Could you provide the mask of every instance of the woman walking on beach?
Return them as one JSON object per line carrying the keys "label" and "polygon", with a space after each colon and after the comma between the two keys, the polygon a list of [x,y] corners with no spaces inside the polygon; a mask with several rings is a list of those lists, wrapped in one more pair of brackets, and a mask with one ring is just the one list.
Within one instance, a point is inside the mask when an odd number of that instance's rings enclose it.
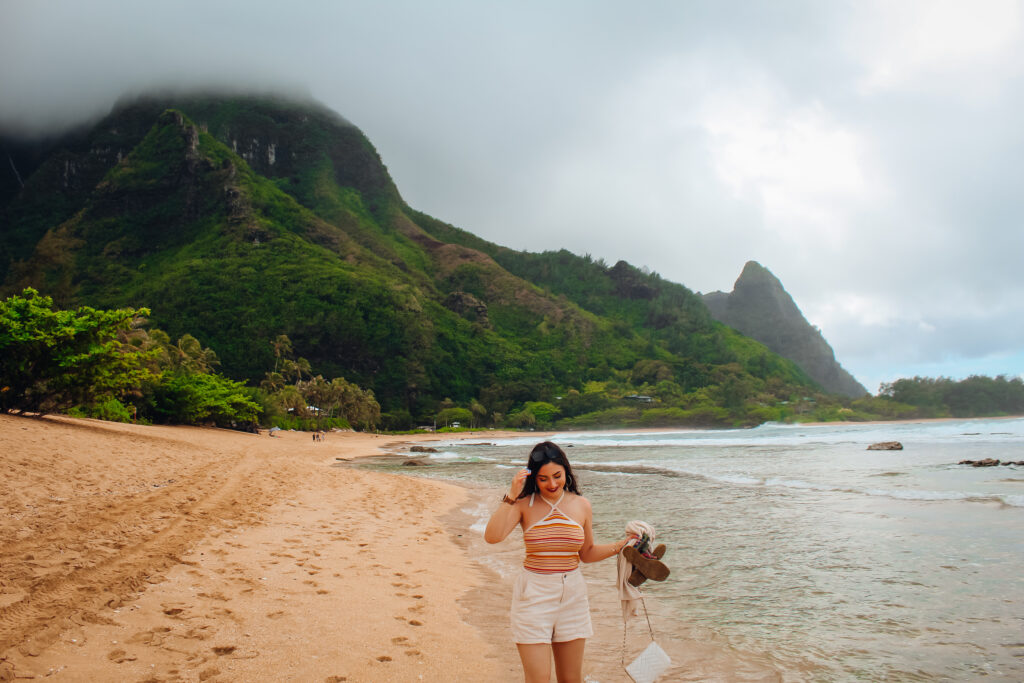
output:
{"label": "woman walking on beach", "polygon": [[580,494],[566,454],[553,442],[543,442],[532,448],[527,466],[515,474],[509,491],[488,522],[484,535],[487,543],[498,543],[505,539],[518,524],[523,530],[526,553],[523,570],[514,585],[511,612],[512,631],[522,661],[526,683],[548,683],[553,656],[558,683],[581,682],[585,639],[593,634],[585,581],[579,568],[579,562],[597,562],[617,555],[629,539],[602,545],[595,544],[592,531],[592,512],[590,503]]}

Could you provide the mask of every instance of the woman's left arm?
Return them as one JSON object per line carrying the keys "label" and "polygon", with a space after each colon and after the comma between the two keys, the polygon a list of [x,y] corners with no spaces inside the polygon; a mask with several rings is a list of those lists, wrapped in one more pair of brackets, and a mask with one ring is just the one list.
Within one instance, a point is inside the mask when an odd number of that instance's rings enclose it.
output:
{"label": "woman's left arm", "polygon": [[585,563],[597,562],[617,555],[629,540],[628,538],[608,544],[595,544],[592,529],[592,509],[589,502],[585,498],[581,498],[585,509],[585,515],[583,527],[584,531],[584,542],[579,554],[581,561]]}

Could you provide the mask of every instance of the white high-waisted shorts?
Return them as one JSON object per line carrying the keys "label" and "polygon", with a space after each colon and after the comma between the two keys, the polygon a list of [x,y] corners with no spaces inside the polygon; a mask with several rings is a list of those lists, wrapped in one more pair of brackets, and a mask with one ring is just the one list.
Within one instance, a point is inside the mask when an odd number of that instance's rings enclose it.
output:
{"label": "white high-waisted shorts", "polygon": [[511,625],[515,643],[530,644],[562,642],[591,637],[593,633],[585,579],[578,568],[570,572],[554,574],[541,574],[524,569],[514,583],[511,612]]}

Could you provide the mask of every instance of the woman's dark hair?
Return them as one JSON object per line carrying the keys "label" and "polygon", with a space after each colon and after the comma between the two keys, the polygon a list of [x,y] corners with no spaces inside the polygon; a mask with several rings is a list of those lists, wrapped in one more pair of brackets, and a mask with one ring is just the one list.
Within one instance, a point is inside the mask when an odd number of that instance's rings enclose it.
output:
{"label": "woman's dark hair", "polygon": [[539,491],[536,480],[539,469],[544,465],[550,462],[557,464],[563,467],[565,471],[565,489],[580,496],[577,483],[566,455],[557,445],[549,441],[538,443],[531,451],[526,466],[531,472],[527,478],[519,499]]}

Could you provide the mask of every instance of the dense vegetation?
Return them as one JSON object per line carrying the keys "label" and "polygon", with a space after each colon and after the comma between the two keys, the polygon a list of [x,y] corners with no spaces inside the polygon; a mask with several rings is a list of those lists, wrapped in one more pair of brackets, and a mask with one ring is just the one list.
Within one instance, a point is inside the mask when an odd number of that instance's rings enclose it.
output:
{"label": "dense vegetation", "polygon": [[372,395],[338,377],[328,383],[319,376],[303,381],[303,371],[310,372],[308,362],[287,358],[289,340],[284,336],[277,340],[279,367],[296,380],[290,385],[276,368],[267,374],[269,385],[256,390],[213,371],[219,363],[216,354],[187,333],[174,344],[163,330],[146,328],[145,309],[99,310],[84,306],[73,310],[54,309],[53,299],[30,289],[0,302],[0,412],[44,414],[54,412],[119,421],[164,422],[178,424],[206,424],[252,430],[260,418],[267,424],[305,420],[294,426],[319,429],[354,424],[373,428],[379,417],[379,408]]}
{"label": "dense vegetation", "polygon": [[916,377],[883,384],[880,390],[880,397],[914,408],[917,417],[970,417],[1024,414],[1024,380],[1019,377],[1011,378],[1001,375],[994,378],[983,376],[972,376],[959,381],[948,378],[930,378]]}
{"label": "dense vegetation", "polygon": [[[713,319],[699,297],[683,286],[620,262],[613,266],[563,251],[536,254],[505,249],[409,208],[402,200],[371,144],[355,127],[319,105],[246,97],[148,98],[120,106],[100,123],[45,142],[3,141],[18,174],[0,172],[0,272],[4,294],[20,297],[27,286],[44,293],[66,312],[91,310],[118,321],[102,338],[119,363],[137,355],[150,375],[45,404],[115,415],[121,408],[153,421],[247,423],[258,415],[266,424],[307,428],[331,423],[406,429],[425,423],[536,427],[750,425],[768,420],[883,417],[902,410],[889,401],[860,403],[827,395],[799,366]],[[133,322],[146,308],[149,327]]]}
{"label": "dense vegetation", "polygon": [[125,343],[124,336],[146,311],[127,309],[104,311],[83,307],[73,311],[54,310],[52,300],[28,288],[22,296],[16,296],[0,302],[0,411],[43,413],[68,409],[79,404],[96,404],[127,393],[152,377],[146,367],[147,354],[137,347]]}

